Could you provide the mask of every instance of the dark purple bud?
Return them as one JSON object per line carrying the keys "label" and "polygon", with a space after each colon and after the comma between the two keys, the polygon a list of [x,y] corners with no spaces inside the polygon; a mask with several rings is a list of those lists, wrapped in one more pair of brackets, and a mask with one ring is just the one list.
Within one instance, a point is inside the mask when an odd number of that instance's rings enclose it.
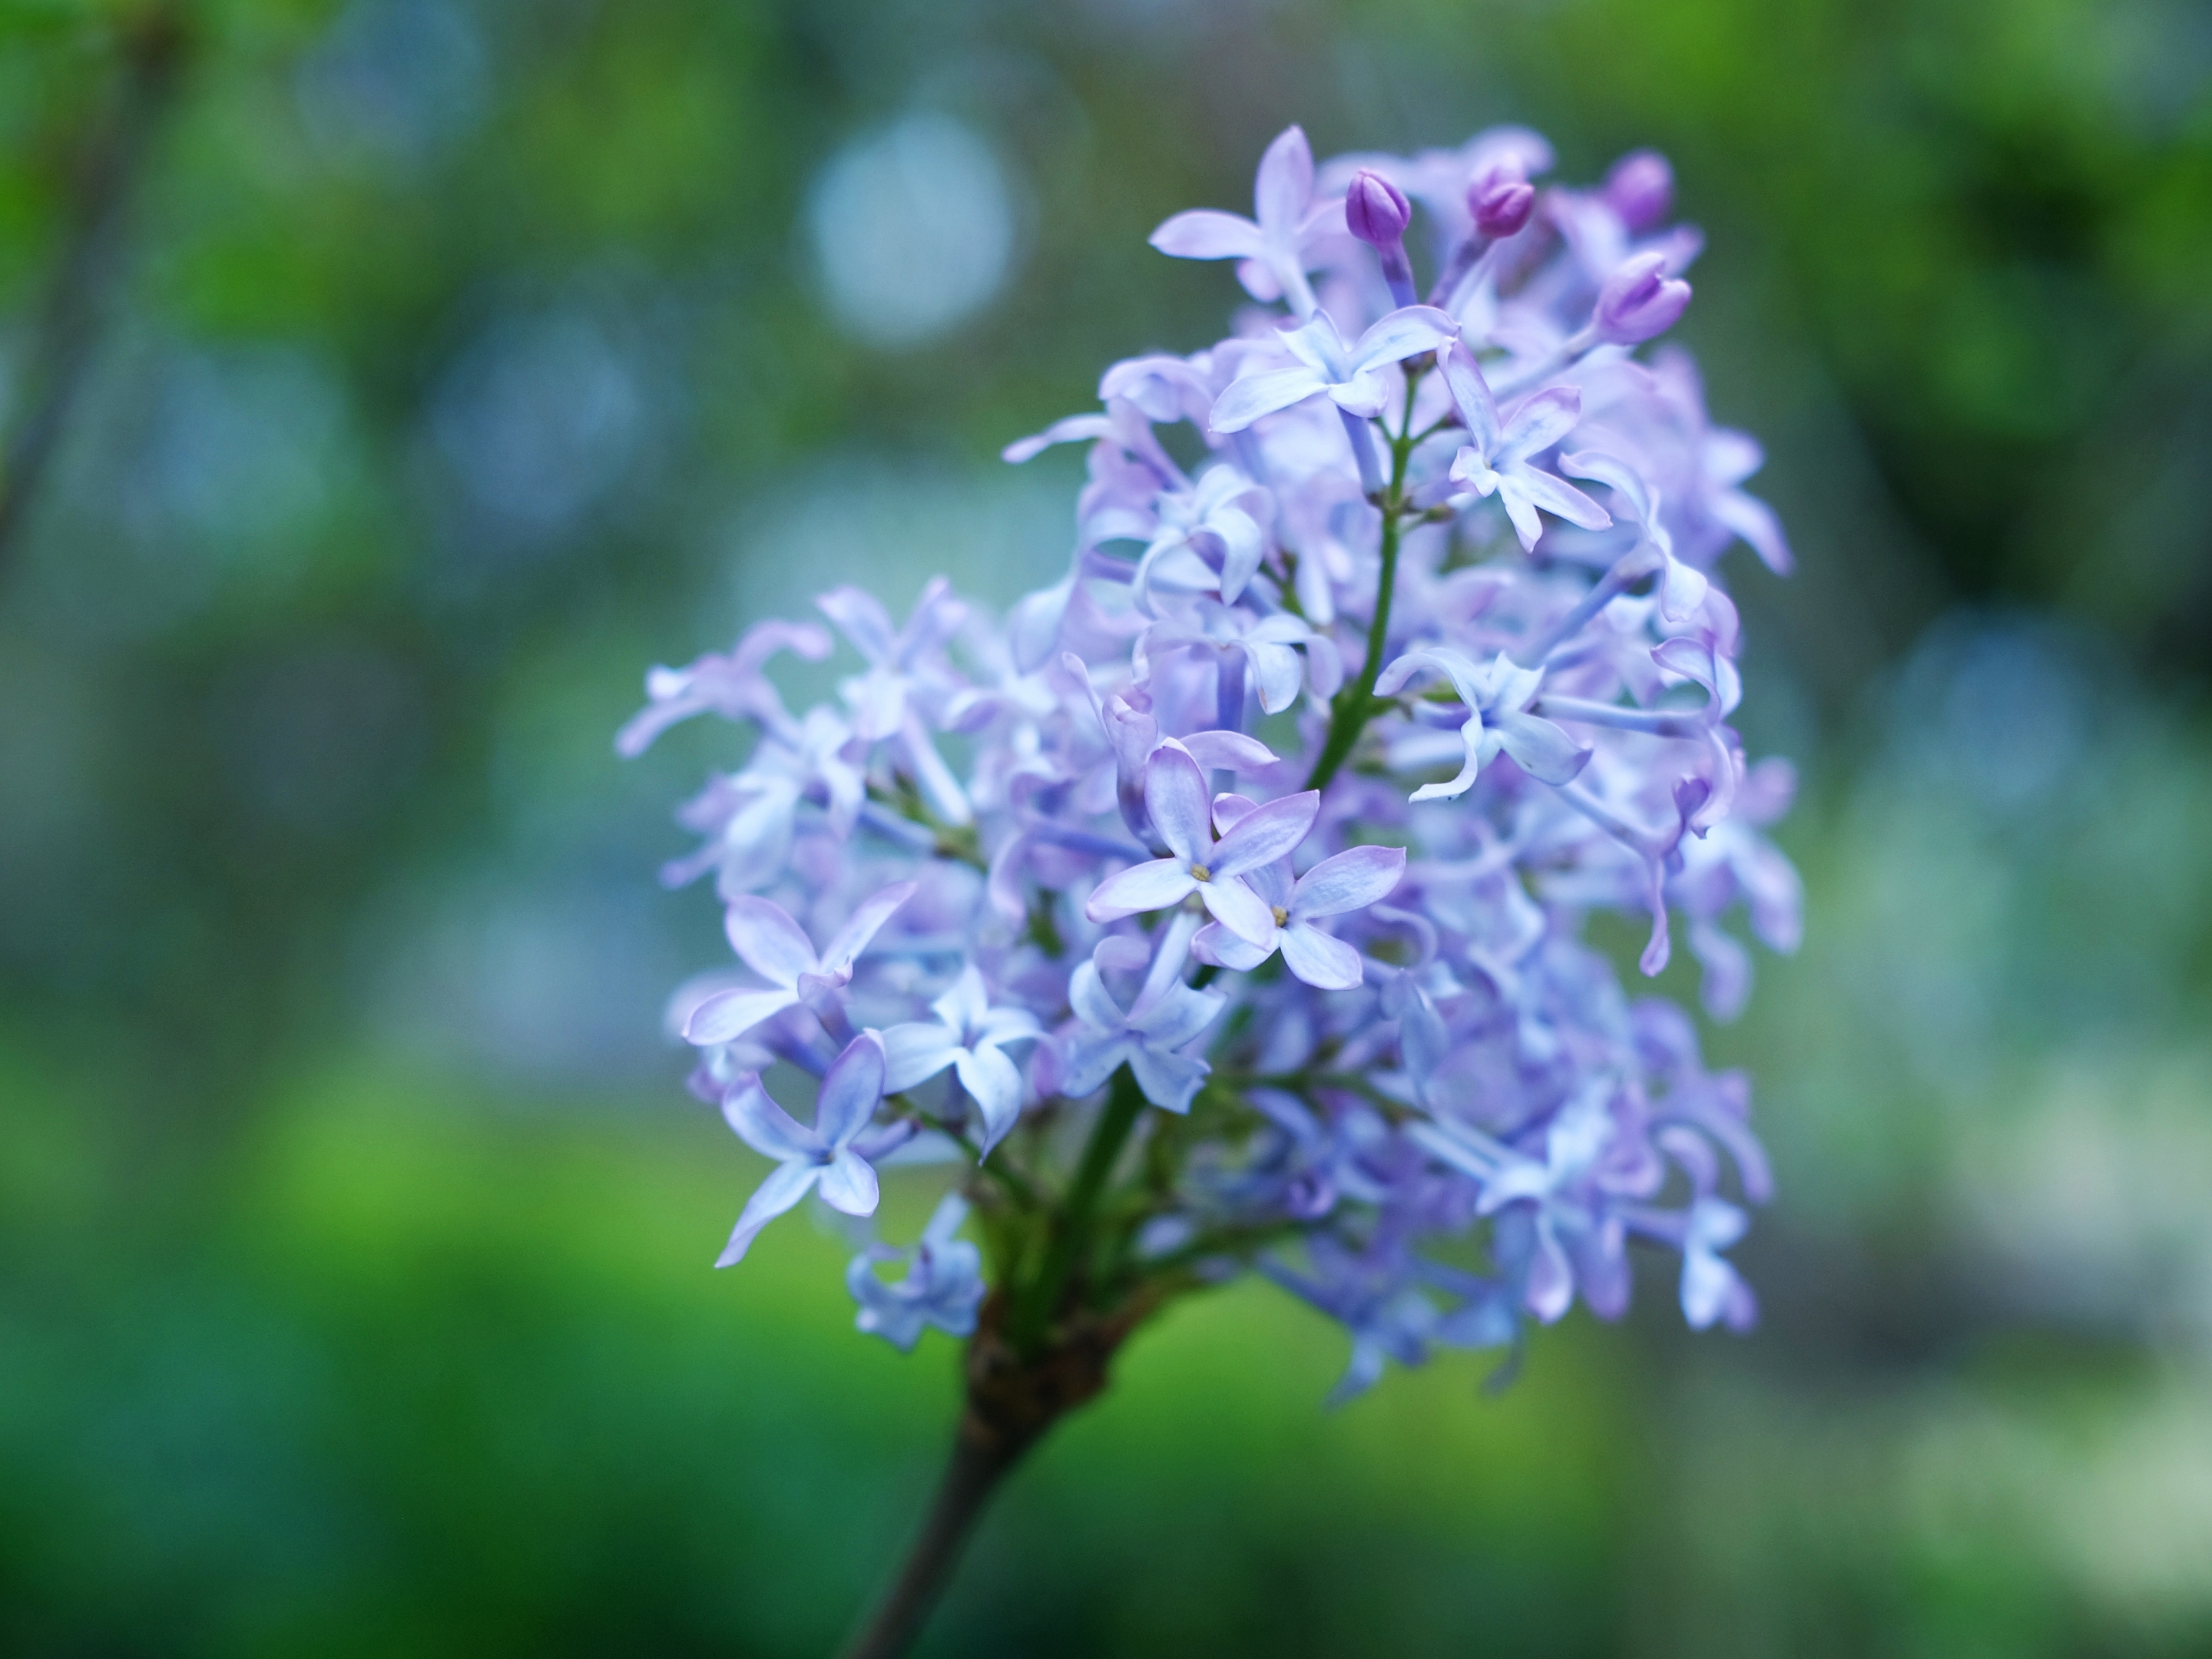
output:
{"label": "dark purple bud", "polygon": [[1672,206],[1674,180],[1669,162],[1657,151],[1644,149],[1632,152],[1619,160],[1609,173],[1602,190],[1603,198],[1618,214],[1632,234],[1643,232],[1665,220]]}
{"label": "dark purple bud", "polygon": [[1362,169],[1354,175],[1345,200],[1347,227],[1355,236],[1377,248],[1387,249],[1400,244],[1411,219],[1411,206],[1407,196],[1390,182],[1372,170]]}
{"label": "dark purple bud", "polygon": [[1476,182],[1468,191],[1468,204],[1477,234],[1490,240],[1502,240],[1516,234],[1528,222],[1536,196],[1533,186],[1524,179],[1511,175],[1493,173]]}
{"label": "dark purple bud", "polygon": [[1666,255],[1650,251],[1624,262],[1603,284],[1596,301],[1591,325],[1601,338],[1617,344],[1637,344],[1663,332],[1678,320],[1691,299],[1692,290],[1687,283],[1666,276]]}

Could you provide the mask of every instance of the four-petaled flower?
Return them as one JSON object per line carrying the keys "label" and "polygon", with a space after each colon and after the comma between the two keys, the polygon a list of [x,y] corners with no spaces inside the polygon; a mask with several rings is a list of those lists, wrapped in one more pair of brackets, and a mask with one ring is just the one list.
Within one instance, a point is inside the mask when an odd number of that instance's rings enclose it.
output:
{"label": "four-petaled flower", "polygon": [[1216,592],[1223,601],[1234,603],[1257,572],[1265,547],[1265,533],[1254,512],[1265,515],[1269,510],[1267,494],[1235,467],[1224,465],[1209,468],[1190,489],[1162,490],[1154,508],[1154,528],[1132,580],[1138,605],[1152,615],[1154,589],[1171,597]]}
{"label": "four-petaled flower", "polygon": [[1465,756],[1459,773],[1449,781],[1420,786],[1409,797],[1414,802],[1458,797],[1473,785],[1481,764],[1503,749],[1530,777],[1554,785],[1570,782],[1586,764],[1591,751],[1576,744],[1561,726],[1525,711],[1541,685],[1543,670],[1521,668],[1501,653],[1486,667],[1480,667],[1463,653],[1448,647],[1422,647],[1405,653],[1383,670],[1374,687],[1378,696],[1395,696],[1418,673],[1429,671],[1446,677],[1468,714],[1461,728]]}
{"label": "four-petaled flower", "polygon": [[1499,1142],[1478,1128],[1455,1121],[1413,1124],[1407,1134],[1440,1160],[1476,1178],[1481,1188],[1476,1213],[1490,1217],[1520,1204],[1533,1224],[1522,1264],[1526,1307],[1548,1325],[1565,1316],[1578,1286],[1595,1310],[1605,1315],[1625,1304],[1628,1288],[1620,1220],[1607,1216],[1596,1200],[1607,1157],[1616,1143],[1618,1126],[1611,1109],[1611,1081],[1601,1078],[1561,1109],[1546,1132],[1541,1161]]}
{"label": "four-petaled flower", "polygon": [[1449,478],[1480,496],[1498,495],[1525,550],[1532,550],[1543,531],[1537,510],[1540,507],[1587,529],[1604,529],[1613,521],[1603,507],[1579,489],[1529,464],[1528,458],[1558,443],[1574,428],[1581,413],[1581,393],[1573,387],[1553,387],[1522,400],[1509,420],[1501,421],[1498,407],[1472,354],[1460,343],[1443,356],[1443,377],[1468,431],[1470,442],[1459,451],[1450,467]]}
{"label": "four-petaled flower", "polygon": [[725,931],[736,953],[772,985],[769,989],[734,988],[708,996],[691,1012],[683,1031],[687,1041],[702,1046],[728,1042],[784,1010],[840,990],[850,982],[856,958],[892,914],[915,891],[917,884],[908,881],[890,884],[862,902],[818,957],[805,933],[784,909],[772,902],[747,894],[729,901]]}
{"label": "four-petaled flower", "polygon": [[827,633],[817,625],[769,619],[749,627],[730,653],[707,653],[681,670],[656,665],[647,676],[647,707],[623,725],[615,740],[617,753],[627,758],[641,754],[668,727],[702,713],[713,712],[727,719],[754,718],[772,729],[787,729],[792,723],[776,690],[760,671],[777,652],[787,649],[811,662],[828,657],[832,646]]}
{"label": "four-petaled flower", "polygon": [[[985,1292],[977,1246],[955,1237],[969,1211],[965,1200],[955,1191],[942,1199],[915,1245],[905,1252],[875,1244],[854,1259],[848,1268],[847,1286],[860,1305],[854,1322],[860,1332],[878,1335],[902,1351],[911,1351],[925,1327],[933,1326],[957,1339],[972,1334]],[[906,1278],[896,1284],[885,1282],[875,1271],[879,1261],[903,1261],[908,1265]]]}
{"label": "four-petaled flower", "polygon": [[1285,298],[1302,319],[1316,312],[1316,301],[1306,274],[1313,248],[1345,230],[1342,199],[1334,196],[1313,202],[1314,165],[1310,147],[1301,128],[1294,125],[1280,133],[1264,153],[1255,179],[1255,220],[1215,210],[1191,210],[1171,216],[1152,233],[1150,245],[1170,256],[1199,259],[1238,258],[1238,276],[1249,291],[1261,301]]}
{"label": "four-petaled flower", "polygon": [[980,1109],[985,1126],[980,1150],[986,1154],[1018,1120],[1024,1086],[1018,1068],[1003,1051],[1005,1045],[1042,1036],[1036,1017],[1022,1008],[990,1007],[982,974],[972,964],[965,968],[953,986],[931,1005],[938,1020],[891,1025],[881,1033],[888,1057],[887,1091],[899,1092],[953,1066],[961,1085]]}
{"label": "four-petaled flower", "polygon": [[1146,763],[1146,803],[1152,823],[1173,855],[1124,869],[1100,884],[1085,908],[1089,920],[1103,923],[1176,905],[1195,891],[1212,916],[1230,931],[1256,945],[1267,941],[1275,930],[1271,909],[1242,879],[1246,873],[1290,853],[1304,839],[1319,809],[1319,792],[1309,791],[1279,799],[1249,813],[1217,842],[1213,834],[1204,780],[1193,757],[1180,748],[1162,746]]}
{"label": "four-petaled flower", "polygon": [[1427,306],[1411,306],[1388,313],[1347,346],[1327,313],[1316,313],[1308,323],[1274,337],[1297,361],[1295,366],[1248,373],[1229,385],[1214,404],[1209,423],[1215,433],[1229,434],[1243,430],[1257,419],[1323,393],[1348,415],[1370,418],[1382,412],[1392,391],[1383,367],[1435,349],[1456,337],[1457,324],[1445,313]]}
{"label": "four-petaled flower", "polygon": [[968,823],[973,813],[965,794],[937,750],[915,698],[924,690],[931,659],[965,619],[967,606],[951,595],[950,582],[941,576],[933,579],[917,600],[904,627],[894,632],[888,613],[873,596],[856,587],[842,586],[816,600],[870,665],[866,673],[844,680],[840,689],[851,708],[854,735],[870,742],[896,738],[901,743],[921,789],[936,812],[955,825]]}
{"label": "four-petaled flower", "polygon": [[754,1238],[770,1221],[791,1209],[817,1184],[824,1200],[846,1214],[872,1215],[879,1199],[877,1173],[852,1143],[866,1129],[884,1091],[885,1064],[883,1043],[874,1032],[861,1032],[832,1062],[821,1082],[812,1127],[799,1124],[767,1094],[756,1073],[741,1078],[723,1098],[722,1113],[734,1132],[752,1148],[779,1164],[749,1200],[716,1265],[727,1267],[742,1261]]}
{"label": "four-petaled flower", "polygon": [[[1194,953],[1202,960],[1243,971],[1256,968],[1279,947],[1291,972],[1304,983],[1321,989],[1349,989],[1363,983],[1362,959],[1356,950],[1316,925],[1317,919],[1364,908],[1388,895],[1402,878],[1407,855],[1403,848],[1364,845],[1321,860],[1304,876],[1293,880],[1288,858],[1259,866],[1245,878],[1269,908],[1273,926],[1266,942],[1251,943],[1217,924],[1209,924],[1194,940]],[[1252,803],[1238,796],[1222,796],[1216,803],[1216,821],[1232,825],[1254,810]]]}
{"label": "four-petaled flower", "polygon": [[1104,939],[1070,977],[1070,1003],[1084,1030],[1069,1042],[1060,1082],[1063,1093],[1077,1099],[1098,1089],[1119,1066],[1127,1063],[1146,1100],[1171,1111],[1184,1113],[1211,1067],[1206,1062],[1181,1052],[1214,1021],[1225,1000],[1220,992],[1185,986],[1181,976],[1197,919],[1186,914],[1162,931],[1164,934],[1139,990],[1126,1012],[1104,988],[1101,968],[1129,965],[1130,955],[1143,962],[1143,946],[1124,937]]}
{"label": "four-petaled flower", "polygon": [[1243,724],[1243,695],[1248,678],[1265,713],[1279,713],[1297,699],[1302,669],[1297,647],[1306,648],[1316,696],[1333,696],[1341,682],[1341,662],[1333,642],[1300,618],[1283,611],[1267,615],[1200,599],[1182,617],[1156,623],[1142,635],[1138,650],[1146,664],[1177,650],[1214,664],[1219,675],[1216,715],[1226,731]]}

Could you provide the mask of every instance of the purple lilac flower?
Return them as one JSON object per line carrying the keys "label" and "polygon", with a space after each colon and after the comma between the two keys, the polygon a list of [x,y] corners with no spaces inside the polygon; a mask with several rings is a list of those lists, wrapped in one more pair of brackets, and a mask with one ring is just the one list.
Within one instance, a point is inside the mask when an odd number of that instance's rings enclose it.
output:
{"label": "purple lilac flower", "polygon": [[1347,228],[1354,237],[1376,249],[1383,277],[1399,307],[1409,307],[1416,303],[1411,266],[1403,245],[1404,234],[1411,222],[1412,206],[1404,192],[1377,172],[1362,168],[1349,185],[1344,210]]}
{"label": "purple lilac flower", "polygon": [[1608,173],[1601,192],[1606,202],[1618,214],[1628,232],[1642,233],[1663,221],[1673,204],[1674,177],[1670,164],[1659,152],[1642,149],[1620,158]]}
{"label": "purple lilac flower", "polygon": [[[1735,726],[1742,631],[1723,563],[1738,541],[1778,573],[1791,557],[1776,514],[1742,487],[1763,459],[1753,440],[1712,423],[1690,357],[1652,341],[1682,315],[1699,233],[1673,222],[1674,173],[1654,152],[1625,156],[1595,189],[1545,183],[1553,156],[1536,134],[1505,127],[1415,155],[1314,158],[1295,127],[1261,161],[1252,218],[1200,210],[1167,219],[1152,241],[1175,257],[1233,259],[1248,295],[1235,332],[1185,356],[1155,352],[1109,367],[1097,403],[1007,447],[1010,462],[1066,441],[1089,446],[1065,575],[1004,615],[929,580],[904,621],[860,588],[834,587],[817,603],[853,653],[834,699],[794,713],[771,677],[782,653],[823,661],[833,639],[815,623],[757,622],[731,650],[648,676],[647,704],[617,739],[632,755],[678,720],[712,714],[751,738],[678,812],[701,844],[665,872],[675,883],[712,871],[735,963],[686,983],[671,1019],[699,1051],[692,1086],[778,1167],[748,1204],[725,1261],[811,1189],[855,1215],[874,1209],[876,1160],[897,1150],[961,1160],[951,1193],[910,1249],[871,1245],[848,1272],[860,1328],[907,1347],[930,1325],[959,1335],[1033,1312],[1042,1322],[993,1338],[1048,1342],[1055,1319],[1136,1318],[1182,1286],[1251,1268],[1346,1326],[1353,1355],[1338,1398],[1447,1347],[1510,1347],[1578,1304],[1608,1319],[1628,1305],[1631,1251],[1670,1252],[1690,1324],[1747,1328],[1757,1302],[1729,1255],[1772,1187],[1741,1076],[1705,1067],[1692,1018],[1664,1000],[1632,997],[1583,924],[1599,912],[1650,921],[1641,969],[1659,972],[1678,933],[1699,963],[1707,1012],[1732,1018],[1752,991],[1754,949],[1796,946],[1801,887],[1767,833],[1792,798],[1787,763],[1748,757]],[[780,1060],[823,1079],[811,1128],[769,1101],[758,1073]],[[972,1212],[993,1247],[994,1278],[956,1231]]]}
{"label": "purple lilac flower", "polygon": [[1128,967],[1132,953],[1142,961],[1142,949],[1126,938],[1102,941],[1091,959],[1076,967],[1067,993],[1078,1024],[1060,1078],[1062,1091],[1074,1098],[1099,1090],[1118,1066],[1127,1064],[1147,1100],[1170,1111],[1185,1112],[1210,1066],[1186,1051],[1213,1020],[1226,1000],[1220,993],[1189,988],[1180,978],[1197,920],[1185,913],[1167,928],[1136,995],[1126,1011],[1104,988],[1102,971],[1115,965]]}
{"label": "purple lilac flower", "polygon": [[[915,1245],[902,1252],[876,1244],[855,1257],[848,1266],[846,1282],[857,1304],[855,1328],[878,1336],[903,1352],[912,1350],[925,1328],[933,1327],[959,1339],[971,1334],[986,1289],[981,1275],[981,1254],[975,1245],[954,1237],[969,1212],[967,1203],[956,1191],[942,1199]],[[877,1270],[884,1262],[904,1262],[906,1276],[896,1284],[886,1282]]]}
{"label": "purple lilac flower", "polygon": [[1381,413],[1389,400],[1390,383],[1383,372],[1389,366],[1449,341],[1458,331],[1449,317],[1435,308],[1419,305],[1402,307],[1378,319],[1348,346],[1328,313],[1318,312],[1312,321],[1276,336],[1283,350],[1296,361],[1294,366],[1249,372],[1229,386],[1214,404],[1209,423],[1212,432],[1224,435],[1238,433],[1261,417],[1323,393],[1347,415],[1370,418]]}
{"label": "purple lilac flower", "polygon": [[1535,202],[1535,190],[1525,179],[1502,172],[1488,175],[1469,189],[1468,208],[1476,232],[1488,241],[1516,235],[1528,222]]}
{"label": "purple lilac flower", "polygon": [[1254,297],[1266,301],[1285,297],[1300,317],[1312,314],[1316,303],[1307,276],[1314,248],[1344,225],[1342,198],[1313,200],[1314,162],[1304,131],[1294,125],[1278,136],[1263,155],[1255,182],[1255,219],[1209,210],[1190,210],[1160,224],[1150,240],[1155,249],[1175,257],[1201,259],[1238,258],[1239,277]]}
{"label": "purple lilac flower", "polygon": [[726,930],[735,953],[770,984],[763,989],[733,988],[709,996],[693,1009],[684,1030],[687,1040],[702,1045],[726,1042],[787,1009],[837,991],[850,982],[857,957],[890,916],[917,890],[915,883],[902,881],[880,890],[861,904],[818,957],[805,933],[778,904],[748,895],[732,899],[726,912]]}
{"label": "purple lilac flower", "polygon": [[1154,751],[1146,765],[1146,797],[1148,813],[1172,855],[1125,869],[1099,884],[1085,908],[1089,921],[1104,922],[1174,907],[1194,893],[1218,922],[1249,942],[1260,943],[1270,938],[1274,926],[1267,907],[1242,878],[1290,852],[1304,839],[1318,810],[1318,793],[1310,791],[1284,798],[1244,814],[1218,842],[1214,836],[1204,780],[1194,760],[1185,750],[1164,746]]}
{"label": "purple lilac flower", "polygon": [[[1399,883],[1407,860],[1404,848],[1361,846],[1333,855],[1293,880],[1288,857],[1256,866],[1245,879],[1268,907],[1273,924],[1265,940],[1251,941],[1216,922],[1209,923],[1192,942],[1201,961],[1248,972],[1279,948],[1285,965],[1303,983],[1321,989],[1342,990],[1358,987],[1364,977],[1359,952],[1316,925],[1321,919],[1364,910],[1389,894]],[[1242,797],[1224,795],[1216,804],[1216,818],[1225,824],[1237,823],[1260,809]]]}
{"label": "purple lilac flower", "polygon": [[951,988],[931,1005],[935,1021],[896,1024],[880,1033],[887,1053],[887,1091],[901,1092],[951,1067],[981,1112],[985,1127],[981,1148],[986,1152],[1012,1127],[1019,1113],[1023,1088],[1019,1070],[1004,1050],[1007,1045],[1042,1036],[1043,1031],[1035,1015],[1023,1007],[989,1006],[988,988],[981,971],[971,963],[964,968]]}
{"label": "purple lilac flower", "polygon": [[884,1092],[885,1066],[883,1043],[873,1033],[863,1032],[848,1045],[822,1079],[813,1127],[801,1126],[768,1095],[757,1075],[742,1078],[722,1101],[723,1115],[733,1131],[757,1152],[779,1164],[747,1202],[716,1266],[730,1267],[742,1261],[758,1232],[817,1188],[830,1206],[852,1216],[872,1215],[879,1200],[877,1173],[853,1144],[868,1127]]}
{"label": "purple lilac flower", "polygon": [[1692,291],[1687,283],[1669,276],[1668,256],[1657,251],[1635,255],[1608,276],[1599,294],[1590,327],[1599,337],[1614,344],[1638,344],[1670,329],[1687,307]]}

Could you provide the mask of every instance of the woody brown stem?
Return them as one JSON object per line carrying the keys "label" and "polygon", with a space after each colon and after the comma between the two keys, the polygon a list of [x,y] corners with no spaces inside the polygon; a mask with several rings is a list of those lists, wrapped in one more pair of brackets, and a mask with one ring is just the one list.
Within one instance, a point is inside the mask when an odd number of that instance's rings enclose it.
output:
{"label": "woody brown stem", "polygon": [[1145,1310],[1133,1304],[1105,1316],[1073,1313],[1056,1325],[1048,1346],[1030,1353],[1015,1346],[1006,1330],[1009,1310],[1003,1296],[994,1295],[985,1305],[966,1352],[966,1401],[948,1462],[922,1525],[889,1589],[843,1650],[841,1659],[896,1659],[908,1650],[951,1581],[968,1539],[1003,1479],[1060,1418],[1086,1403],[1105,1388],[1112,1356]]}

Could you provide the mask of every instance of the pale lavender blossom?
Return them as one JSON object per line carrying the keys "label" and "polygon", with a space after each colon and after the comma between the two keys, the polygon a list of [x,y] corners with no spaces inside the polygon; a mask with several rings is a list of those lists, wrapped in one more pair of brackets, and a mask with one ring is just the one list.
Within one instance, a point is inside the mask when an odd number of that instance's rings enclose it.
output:
{"label": "pale lavender blossom", "polygon": [[1578,489],[1531,464],[1531,458],[1553,447],[1577,424],[1581,410],[1580,393],[1573,387],[1553,387],[1521,400],[1510,417],[1504,418],[1472,353],[1458,342],[1440,359],[1443,377],[1468,434],[1469,442],[1457,452],[1450,469],[1449,478],[1480,496],[1496,495],[1505,507],[1524,550],[1533,550],[1543,532],[1539,507],[1588,529],[1602,530],[1613,522],[1603,508]]}
{"label": "pale lavender blossom", "polygon": [[728,1042],[787,1009],[838,990],[850,982],[858,957],[891,915],[915,892],[916,883],[902,881],[879,890],[859,907],[818,956],[804,930],[775,902],[748,895],[731,900],[726,913],[726,931],[735,953],[770,985],[761,989],[733,988],[708,997],[693,1009],[683,1033],[689,1041],[703,1045]]}
{"label": "pale lavender blossom", "polygon": [[1255,177],[1254,220],[1213,210],[1194,210],[1177,214],[1160,225],[1150,239],[1154,248],[1175,257],[1200,259],[1237,258],[1240,279],[1254,297],[1265,301],[1285,297],[1300,317],[1312,314],[1316,303],[1308,277],[1315,249],[1345,227],[1341,197],[1313,199],[1314,165],[1310,147],[1302,129],[1293,125],[1279,136],[1266,150]]}
{"label": "pale lavender blossom", "polygon": [[[969,1212],[967,1203],[956,1191],[941,1200],[915,1245],[902,1252],[876,1244],[853,1259],[848,1268],[847,1286],[859,1305],[854,1324],[861,1333],[878,1335],[901,1351],[911,1351],[926,1328],[934,1328],[958,1339],[971,1334],[986,1289],[981,1273],[981,1254],[975,1245],[955,1237]],[[878,1271],[880,1263],[903,1262],[908,1272],[897,1284],[885,1281]]]}
{"label": "pale lavender blossom", "polygon": [[1268,908],[1242,878],[1291,851],[1304,839],[1318,810],[1319,793],[1310,791],[1283,798],[1245,814],[1218,840],[1214,836],[1205,781],[1188,752],[1164,746],[1150,756],[1146,772],[1146,802],[1151,819],[1172,855],[1132,866],[1100,883],[1085,908],[1089,919],[1097,923],[1174,907],[1194,893],[1218,923],[1249,942],[1261,943],[1271,937],[1274,925]]}
{"label": "pale lavender blossom", "polygon": [[[1193,940],[1193,951],[1203,961],[1249,972],[1279,948],[1291,973],[1308,986],[1328,990],[1350,989],[1364,982],[1358,951],[1316,925],[1323,918],[1364,910],[1388,895],[1401,878],[1407,855],[1403,848],[1370,846],[1350,848],[1320,861],[1303,877],[1292,878],[1287,857],[1256,867],[1245,878],[1269,908],[1273,926],[1264,941],[1249,941],[1217,922],[1209,923]],[[1216,819],[1233,823],[1258,809],[1241,797],[1224,796],[1216,805]]]}
{"label": "pale lavender blossom", "polygon": [[854,1037],[828,1069],[821,1082],[813,1126],[800,1125],[769,1096],[756,1074],[744,1077],[723,1097],[722,1112],[730,1127],[749,1146],[779,1164],[749,1200],[715,1266],[728,1267],[741,1262],[760,1231],[817,1188],[825,1202],[848,1215],[872,1215],[879,1200],[878,1174],[854,1144],[868,1128],[884,1091],[885,1066],[883,1045],[874,1033],[864,1032]]}
{"label": "pale lavender blossom", "polygon": [[1012,1127],[1019,1113],[1024,1086],[1018,1068],[1005,1051],[1007,1045],[1042,1036],[1043,1031],[1035,1015],[1024,1007],[992,1007],[981,971],[972,964],[964,967],[953,986],[931,1005],[935,1020],[890,1025],[880,1033],[887,1053],[887,1091],[901,1092],[951,1067],[981,1115],[984,1125],[981,1148],[986,1153]]}
{"label": "pale lavender blossom", "polygon": [[1180,977],[1196,921],[1186,914],[1166,928],[1140,987],[1127,1010],[1105,989],[1101,970],[1128,962],[1127,939],[1103,941],[1089,960],[1075,967],[1067,994],[1079,1025],[1069,1042],[1060,1086],[1070,1097],[1080,1097],[1099,1090],[1118,1066],[1127,1064],[1146,1099],[1168,1110],[1184,1113],[1211,1066],[1186,1051],[1216,1018],[1226,1000],[1221,993],[1189,988]]}
{"label": "pale lavender blossom", "polygon": [[1458,327],[1448,315],[1432,307],[1417,305],[1402,307],[1376,321],[1348,345],[1327,313],[1318,313],[1310,322],[1276,337],[1285,351],[1295,360],[1293,366],[1249,372],[1227,386],[1213,406],[1209,423],[1214,434],[1234,434],[1266,416],[1325,393],[1346,416],[1370,417],[1382,413],[1392,389],[1383,370],[1404,359],[1434,349],[1455,337]]}
{"label": "pale lavender blossom", "polygon": [[1449,782],[1424,784],[1408,796],[1413,803],[1462,796],[1475,782],[1481,765],[1502,750],[1531,775],[1546,783],[1565,784],[1579,775],[1591,754],[1553,721],[1526,712],[1545,678],[1543,670],[1522,668],[1501,652],[1482,666],[1450,647],[1431,647],[1412,650],[1386,668],[1375,684],[1377,696],[1394,696],[1424,672],[1440,676],[1449,684],[1468,716],[1459,727],[1464,755],[1459,770]]}

